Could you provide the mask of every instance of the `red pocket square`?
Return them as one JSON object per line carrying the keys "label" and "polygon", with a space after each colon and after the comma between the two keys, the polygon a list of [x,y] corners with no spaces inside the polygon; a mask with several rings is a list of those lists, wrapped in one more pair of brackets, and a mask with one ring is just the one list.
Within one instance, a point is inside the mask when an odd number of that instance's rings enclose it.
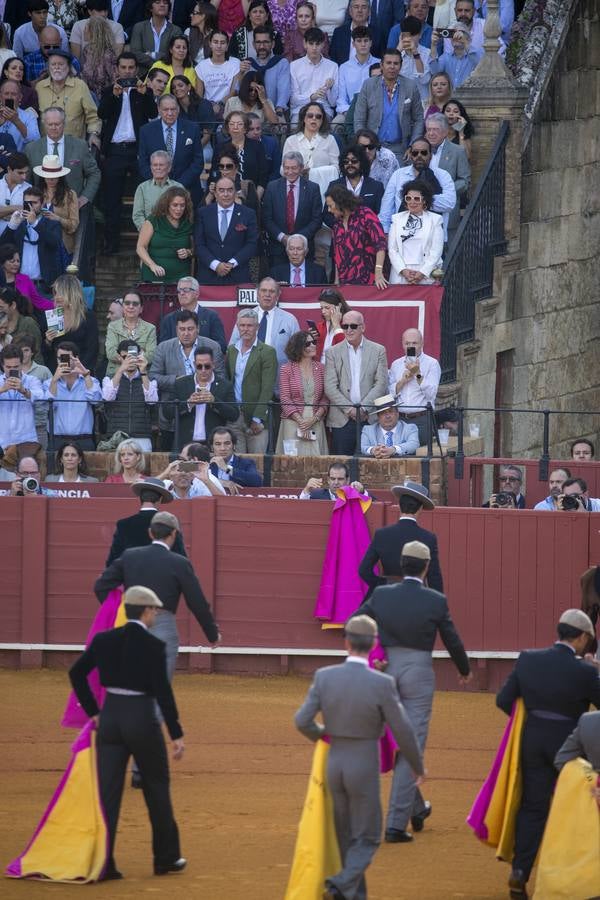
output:
{"label": "red pocket square", "polygon": [[247,226],[242,223],[239,223],[234,226],[234,230],[240,232],[247,230]]}

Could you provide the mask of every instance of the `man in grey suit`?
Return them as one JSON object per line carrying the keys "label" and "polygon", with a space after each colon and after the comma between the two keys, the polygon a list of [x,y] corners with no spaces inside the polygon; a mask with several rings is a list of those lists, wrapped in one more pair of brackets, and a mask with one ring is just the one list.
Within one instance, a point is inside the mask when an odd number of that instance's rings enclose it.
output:
{"label": "man in grey suit", "polygon": [[194,353],[199,344],[212,349],[215,377],[225,378],[224,358],[219,344],[208,337],[199,338],[198,321],[196,314],[189,310],[180,310],[176,316],[176,337],[159,344],[155,352],[148,377],[157,381],[161,404],[159,412],[159,423],[161,430],[161,450],[170,451],[173,445],[174,436],[175,404],[162,405],[175,399],[175,382],[179,378],[195,374]]}
{"label": "man in grey suit", "polygon": [[377,424],[367,425],[363,428],[361,435],[361,454],[368,456],[381,459],[415,454],[419,446],[418,429],[416,425],[401,420],[395,398],[391,393],[375,399],[374,406],[377,417]]}
{"label": "man in grey suit", "polygon": [[422,135],[424,130],[423,109],[416,81],[400,75],[401,63],[401,53],[395,49],[387,49],[384,54],[381,63],[382,74],[365,80],[357,96],[354,114],[354,132],[369,129],[376,133],[383,146],[392,150],[396,155],[401,166],[407,148],[414,140]]}
{"label": "man in grey suit", "polygon": [[[438,632],[459,672],[459,683],[465,685],[472,677],[468,659],[449,612],[446,598],[443,594],[425,587],[423,583],[431,558],[430,547],[419,541],[412,541],[402,546],[400,561],[402,583],[377,587],[369,600],[360,607],[359,612],[373,617],[378,625],[381,643],[387,652],[388,662],[387,672],[394,678],[400,698],[416,734],[420,750],[424,753],[431,714],[435,682],[431,655]],[[413,836],[406,830],[410,819],[413,831],[423,830],[425,820],[431,813],[431,804],[424,800],[412,776],[411,768],[405,758],[398,756],[395,765],[386,826],[385,841],[391,843],[412,842]]]}
{"label": "man in grey suit", "polygon": [[561,770],[566,763],[580,756],[589,761],[595,770],[600,770],[600,711],[584,713],[579,719],[576,727],[562,745],[555,757],[554,762],[557,769]]}
{"label": "man in grey suit", "polygon": [[[152,66],[154,62],[160,59],[166,51],[171,39],[182,34],[181,29],[168,20],[171,9],[170,0],[148,0],[146,8],[150,15],[149,19],[134,24],[130,34],[129,49],[135,53],[142,74],[146,73]],[[158,51],[155,50],[154,34],[160,35]]]}
{"label": "man in grey suit", "polygon": [[369,340],[364,337],[364,318],[360,312],[350,311],[342,317],[342,327],[347,339],[331,347],[326,354],[325,377],[325,392],[330,402],[327,424],[332,430],[332,449],[334,453],[353,455],[358,431],[373,412],[373,401],[387,392],[387,363],[385,347]]}
{"label": "man in grey suit", "polygon": [[[70,135],[65,135],[65,110],[59,107],[48,107],[41,115],[45,136],[26,145],[24,149],[31,167],[42,165],[43,157],[47,155],[58,156],[62,165],[71,170],[65,178],[68,187],[77,194],[80,220],[76,234],[73,261],[80,267],[80,276],[88,280],[90,276],[90,267],[89,258],[95,255],[95,231],[92,212],[92,205],[101,183],[101,173],[86,141]],[[34,182],[39,186],[40,179],[35,176]]]}
{"label": "man in grey suit", "polygon": [[[310,740],[317,741],[326,734],[331,742],[327,770],[327,783],[333,799],[335,826],[343,869],[326,880],[324,898],[331,900],[365,900],[367,894],[364,874],[380,843],[382,818],[379,783],[379,740],[386,724],[390,727],[403,758],[411,768],[417,783],[421,783],[424,772],[422,759],[413,730],[401,704],[392,678],[368,667],[368,656],[377,638],[377,626],[369,616],[359,615],[349,619],[345,627],[345,645],[349,655],[343,664],[323,668],[317,671],[305,702],[295,715],[295,726]],[[320,710],[324,724],[315,723],[315,717]]]}
{"label": "man in grey suit", "polygon": [[431,170],[442,169],[449,173],[453,180],[456,193],[456,204],[449,216],[447,229],[448,233],[447,240],[449,246],[452,242],[460,223],[461,199],[465,197],[469,189],[471,180],[471,169],[466,153],[463,147],[453,143],[448,139],[449,127],[446,117],[439,112],[428,117],[426,125],[426,135],[432,147]]}

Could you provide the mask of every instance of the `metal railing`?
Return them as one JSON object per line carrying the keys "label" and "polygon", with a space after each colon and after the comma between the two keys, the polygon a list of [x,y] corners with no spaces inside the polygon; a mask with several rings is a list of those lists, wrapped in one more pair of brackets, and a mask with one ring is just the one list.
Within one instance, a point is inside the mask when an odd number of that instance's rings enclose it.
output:
{"label": "metal railing", "polygon": [[445,275],[442,283],[445,290],[441,311],[441,354],[442,382],[453,382],[456,377],[456,345],[474,339],[475,302],[492,295],[494,258],[506,251],[507,244],[504,231],[505,205],[505,153],[509,130],[509,122],[503,121],[489,159],[461,222],[445,263]]}

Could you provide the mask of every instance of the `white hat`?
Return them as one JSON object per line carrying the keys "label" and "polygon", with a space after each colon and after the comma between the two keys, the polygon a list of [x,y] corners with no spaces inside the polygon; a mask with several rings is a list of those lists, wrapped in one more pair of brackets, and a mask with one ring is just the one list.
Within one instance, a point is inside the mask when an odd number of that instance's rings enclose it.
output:
{"label": "white hat", "polygon": [[43,178],[57,178],[65,176],[71,172],[70,168],[61,165],[59,155],[45,155],[42,161],[42,165],[33,167],[33,172],[37,175]]}

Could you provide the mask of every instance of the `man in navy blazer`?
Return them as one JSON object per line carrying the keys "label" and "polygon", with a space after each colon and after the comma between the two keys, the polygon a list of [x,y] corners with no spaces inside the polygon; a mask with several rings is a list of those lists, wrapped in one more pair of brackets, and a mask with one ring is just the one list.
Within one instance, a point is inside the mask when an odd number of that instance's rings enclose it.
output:
{"label": "man in navy blazer", "polygon": [[293,287],[303,287],[328,283],[324,267],[305,259],[308,253],[308,242],[305,236],[301,234],[292,234],[288,239],[286,246],[286,254],[289,262],[274,265],[271,269],[271,276],[279,282],[287,284]]}
{"label": "man in navy blazer", "polygon": [[195,250],[198,261],[197,277],[200,284],[226,285],[250,282],[249,260],[257,255],[258,231],[255,211],[235,202],[235,185],[232,179],[224,177],[215,182],[215,203],[197,209],[195,232]]}
{"label": "man in navy blazer", "polygon": [[[313,256],[313,240],[322,223],[322,205],[320,191],[318,185],[300,176],[305,166],[302,155],[295,150],[284,155],[282,165],[283,177],[268,183],[263,199],[263,224],[269,238],[269,254],[271,265],[286,263],[286,245],[291,234],[303,234],[309,243],[309,258]],[[291,187],[294,197],[294,216],[288,220],[288,196]]]}
{"label": "man in navy blazer", "polygon": [[373,40],[373,54],[377,55],[380,48],[380,21],[372,16],[369,0],[350,0],[345,21],[339,26],[334,29],[330,42],[329,53],[329,58],[340,65],[348,61],[352,45],[351,33],[355,28],[368,26]]}
{"label": "man in navy blazer", "polygon": [[151,178],[150,157],[155,150],[169,151],[171,146],[173,159],[170,177],[188,189],[192,194],[194,200],[199,200],[200,186],[199,177],[203,169],[204,161],[200,132],[197,124],[179,118],[179,104],[172,94],[163,94],[158,101],[159,118],[141,126],[139,134],[138,166],[141,180],[145,181]]}
{"label": "man in navy blazer", "polygon": [[[36,279],[42,278],[48,288],[64,271],[60,250],[62,239],[62,232],[60,222],[51,220],[41,215],[42,201],[42,193],[39,188],[31,187],[24,192],[22,200],[30,202],[30,211],[22,213],[19,209],[13,213],[2,236],[2,243],[14,243],[22,262],[21,269],[22,273]],[[24,265],[23,249],[25,241],[37,250],[39,272],[29,271]]]}
{"label": "man in navy blazer", "polygon": [[244,487],[260,487],[264,482],[252,459],[244,458],[234,454],[236,435],[231,429],[225,426],[219,426],[214,429],[209,437],[209,444],[211,452],[210,471],[222,481],[229,482]]}

